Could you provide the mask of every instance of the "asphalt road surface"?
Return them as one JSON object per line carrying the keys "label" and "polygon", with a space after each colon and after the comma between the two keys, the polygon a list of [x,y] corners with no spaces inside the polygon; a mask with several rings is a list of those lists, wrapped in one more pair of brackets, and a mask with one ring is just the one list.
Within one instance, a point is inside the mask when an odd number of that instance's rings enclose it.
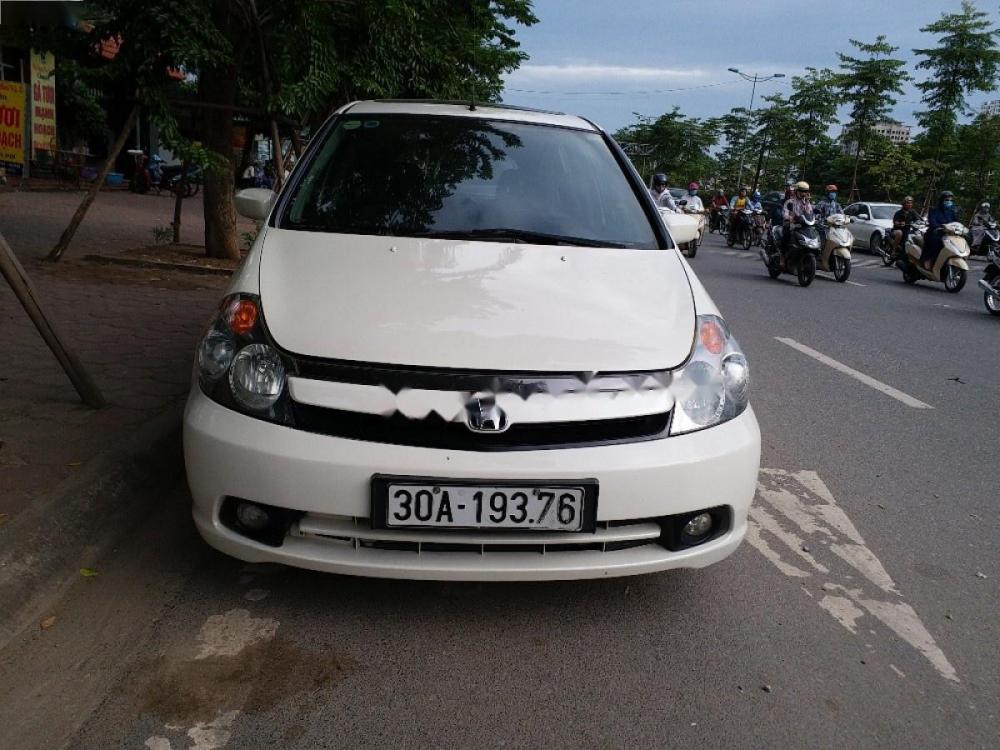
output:
{"label": "asphalt road surface", "polygon": [[753,401],[763,432],[763,467],[751,534],[736,554],[712,568],[605,581],[525,584],[442,584],[363,580],[238,562],[206,548],[191,526],[185,490],[178,487],[114,554],[99,564],[100,576],[79,580],[55,610],[55,626],[26,633],[0,655],[0,744],[7,748],[186,748],[497,747],[654,748],[686,746],[821,747],[1000,747],[1000,531],[998,507],[1000,321],[986,314],[976,282],[983,264],[976,262],[967,289],[955,296],[927,283],[905,286],[898,273],[859,251],[850,285],[820,278],[803,290],[788,275],[772,281],[753,254],[728,250],[712,235],[691,262],[743,345],[754,369]]}

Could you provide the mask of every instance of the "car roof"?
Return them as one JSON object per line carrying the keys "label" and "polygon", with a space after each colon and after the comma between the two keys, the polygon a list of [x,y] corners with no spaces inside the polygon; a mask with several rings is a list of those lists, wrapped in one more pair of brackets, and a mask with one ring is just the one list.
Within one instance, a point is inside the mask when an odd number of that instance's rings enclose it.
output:
{"label": "car roof", "polygon": [[417,114],[422,115],[464,117],[498,120],[565,127],[599,132],[599,128],[584,118],[557,112],[491,103],[472,103],[468,101],[408,100],[370,100],[353,102],[339,109],[337,114],[364,115],[387,114]]}
{"label": "car roof", "polygon": [[871,206],[900,206],[900,203],[881,202],[865,201],[857,201],[858,204],[862,203]]}

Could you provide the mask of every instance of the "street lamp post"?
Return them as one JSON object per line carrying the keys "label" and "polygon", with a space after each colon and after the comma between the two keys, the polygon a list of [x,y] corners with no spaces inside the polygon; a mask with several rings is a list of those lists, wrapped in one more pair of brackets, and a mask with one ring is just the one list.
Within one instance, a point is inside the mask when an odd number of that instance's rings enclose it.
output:
{"label": "street lamp post", "polygon": [[756,86],[758,82],[764,82],[785,77],[784,73],[776,73],[764,76],[756,74],[750,75],[739,70],[739,69],[731,67],[728,71],[736,74],[753,83],[747,124],[745,129],[744,136],[740,151],[740,162],[736,190],[740,188],[744,166],[745,147],[748,139],[750,120],[752,116],[755,93]]}

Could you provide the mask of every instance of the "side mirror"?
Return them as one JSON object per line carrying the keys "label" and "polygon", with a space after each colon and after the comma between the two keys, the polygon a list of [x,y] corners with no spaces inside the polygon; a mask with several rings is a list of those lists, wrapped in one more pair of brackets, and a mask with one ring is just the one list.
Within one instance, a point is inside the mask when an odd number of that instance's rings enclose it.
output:
{"label": "side mirror", "polygon": [[687,205],[687,200],[682,199],[677,201],[677,204],[682,207]]}
{"label": "side mirror", "polygon": [[238,213],[245,217],[259,221],[267,220],[276,198],[276,194],[269,188],[247,188],[236,193],[235,198],[236,209]]}
{"label": "side mirror", "polygon": [[858,214],[857,219],[865,221],[869,220],[869,215],[864,213],[860,213],[862,214]]}

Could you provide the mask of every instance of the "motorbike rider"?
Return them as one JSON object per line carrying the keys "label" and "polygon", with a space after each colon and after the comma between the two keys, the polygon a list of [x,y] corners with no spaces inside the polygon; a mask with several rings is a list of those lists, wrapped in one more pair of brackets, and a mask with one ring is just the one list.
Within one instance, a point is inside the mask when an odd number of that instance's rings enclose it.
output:
{"label": "motorbike rider", "polygon": [[896,212],[893,217],[893,229],[890,236],[897,256],[902,256],[904,253],[906,241],[914,223],[920,219],[920,214],[913,207],[913,198],[910,196],[906,196],[903,201],[901,209]]}
{"label": "motorbike rider", "polygon": [[649,191],[658,207],[666,208],[677,213],[678,209],[675,203],[673,197],[668,189],[669,179],[667,175],[663,173],[657,173],[653,175],[652,186]]}
{"label": "motorbike rider", "polygon": [[825,197],[817,203],[815,209],[819,219],[824,220],[834,214],[843,214],[843,209],[837,200],[837,186],[834,184],[830,184],[825,187]]}
{"label": "motorbike rider", "polygon": [[697,182],[691,182],[688,186],[687,197],[683,200],[686,200],[686,204],[685,209],[690,212],[704,212],[704,206],[701,199],[698,195],[699,185]]}
{"label": "motorbike rider", "polygon": [[991,214],[991,207],[990,202],[982,202],[973,216],[970,223],[971,231],[971,247],[978,247],[981,243],[985,233],[985,229],[988,224],[993,222],[993,218]]}
{"label": "motorbike rider", "polygon": [[931,271],[943,246],[943,229],[946,224],[958,221],[957,211],[954,201],[954,195],[951,191],[945,190],[940,195],[937,205],[931,209],[928,215],[928,228],[925,232],[921,258],[921,262],[926,270]]}
{"label": "motorbike rider", "polygon": [[730,230],[735,231],[736,224],[740,219],[742,210],[749,207],[748,187],[741,187],[738,192],[737,196],[733,197],[730,202],[730,207],[731,211],[729,216]]}
{"label": "motorbike rider", "polygon": [[722,189],[717,189],[711,201],[711,207],[712,219],[711,226],[714,227],[719,226],[720,220],[721,219],[720,212],[729,205],[728,201]]}
{"label": "motorbike rider", "polygon": [[792,234],[795,225],[801,219],[813,219],[815,214],[813,205],[810,199],[810,185],[804,181],[795,182],[793,196],[785,202],[783,213],[782,253],[788,252]]}
{"label": "motorbike rider", "polygon": [[750,197],[750,200],[748,204],[748,208],[752,210],[759,211],[763,210],[761,199],[761,194],[759,190],[755,190]]}

